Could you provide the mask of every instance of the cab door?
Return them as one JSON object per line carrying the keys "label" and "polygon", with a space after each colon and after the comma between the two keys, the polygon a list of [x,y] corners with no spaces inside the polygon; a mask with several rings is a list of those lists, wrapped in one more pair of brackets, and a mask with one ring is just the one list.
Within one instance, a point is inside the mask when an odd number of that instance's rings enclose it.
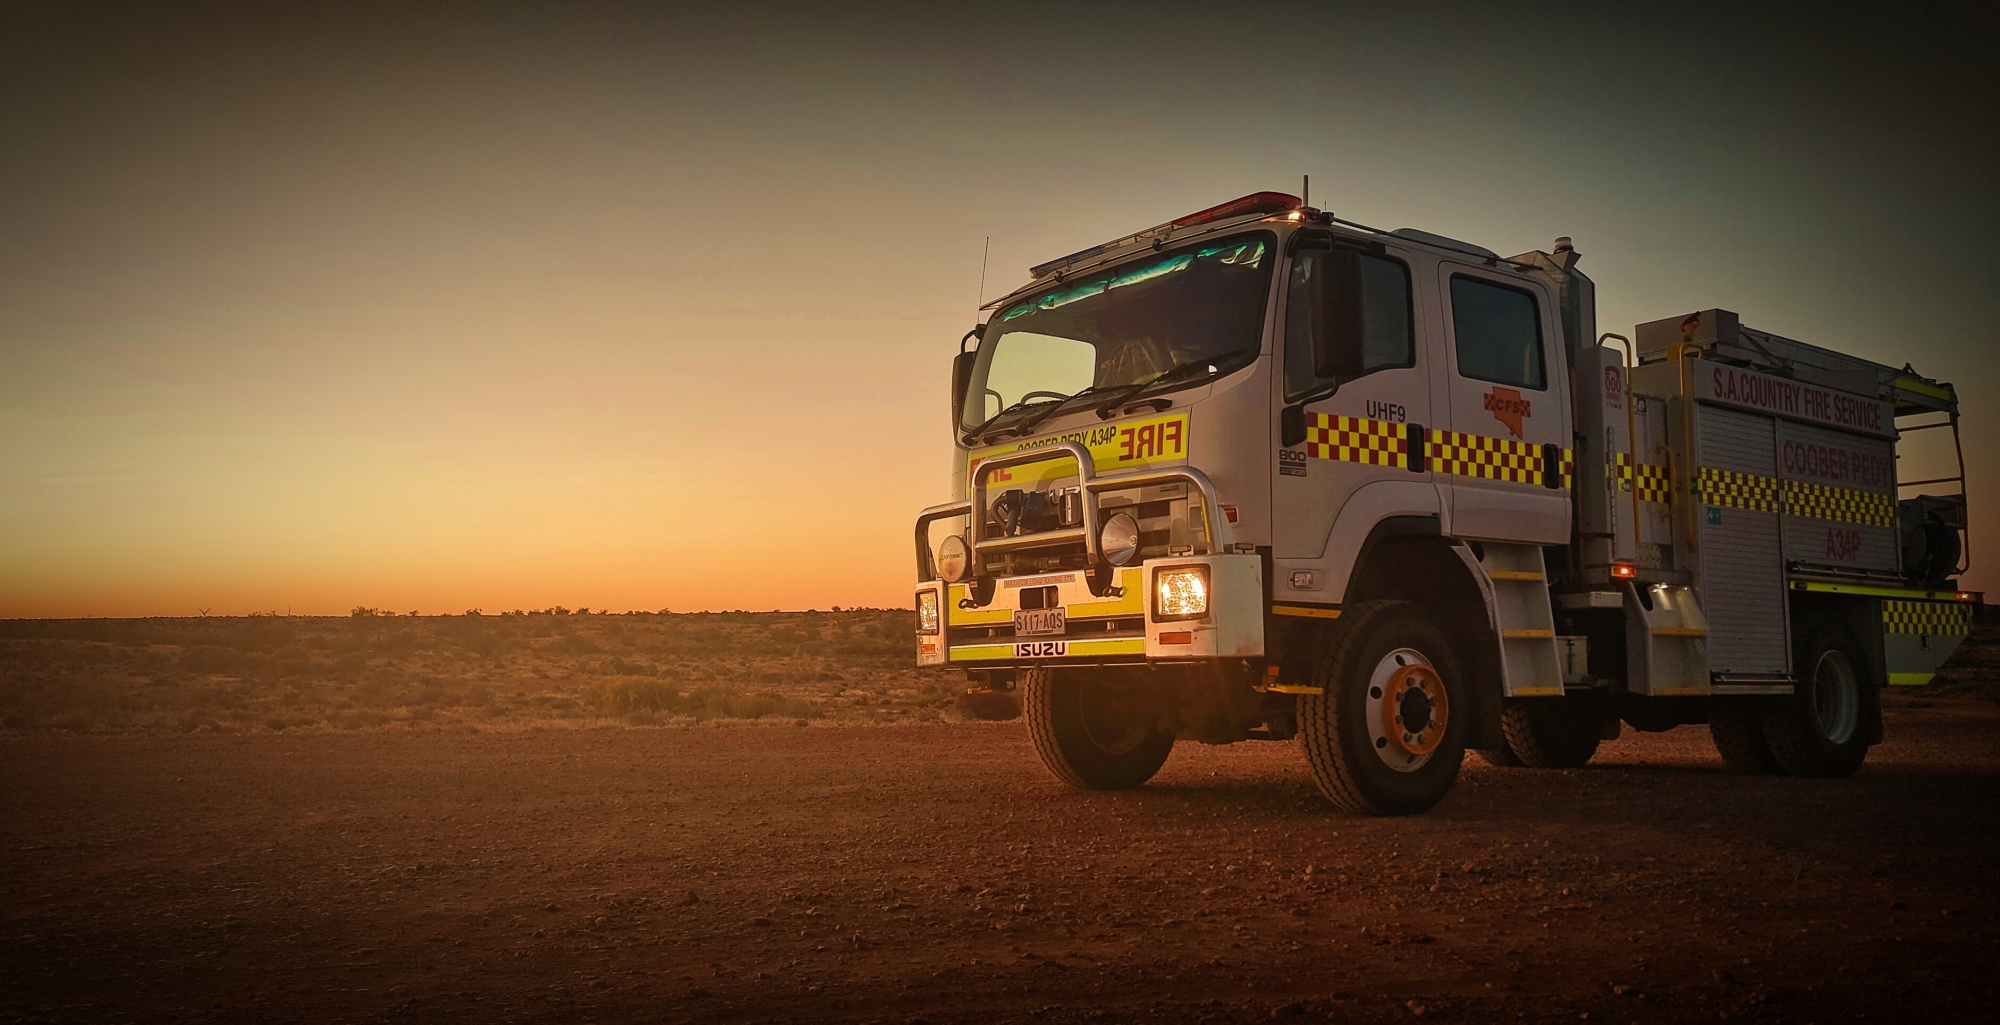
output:
{"label": "cab door", "polygon": [[[1335,520],[1350,501],[1379,504],[1383,515],[1437,510],[1437,499],[1421,457],[1422,426],[1432,418],[1429,354],[1419,354],[1418,337],[1425,334],[1413,296],[1415,280],[1409,255],[1394,249],[1335,249],[1346,241],[1308,234],[1297,236],[1281,302],[1280,371],[1274,384],[1275,438],[1279,441],[1273,486],[1273,547],[1278,566],[1274,594],[1309,601],[1338,601],[1333,578],[1316,564],[1325,554]],[[1315,331],[1328,331],[1323,310],[1315,322],[1316,297],[1336,288],[1354,289],[1360,310],[1358,352],[1347,373],[1329,373],[1314,360]],[[1303,411],[1304,437],[1287,439],[1284,421],[1288,407]]]}
{"label": "cab door", "polygon": [[1450,492],[1451,531],[1458,536],[1556,545],[1569,540],[1571,507],[1567,482],[1573,455],[1557,312],[1545,291],[1534,284],[1475,265],[1445,262],[1438,269],[1450,370],[1447,376],[1448,404],[1427,446],[1427,457],[1439,483]]}

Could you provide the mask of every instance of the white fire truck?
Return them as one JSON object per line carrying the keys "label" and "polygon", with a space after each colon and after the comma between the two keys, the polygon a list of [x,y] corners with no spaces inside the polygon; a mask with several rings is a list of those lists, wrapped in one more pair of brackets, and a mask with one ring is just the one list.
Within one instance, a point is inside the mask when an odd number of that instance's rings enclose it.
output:
{"label": "white fire truck", "polygon": [[1853,774],[1881,733],[1880,688],[1923,683],[1966,634],[1979,595],[1956,590],[1965,567],[1963,474],[1899,481],[1898,437],[1937,426],[1957,457],[1957,400],[1951,385],[1744,326],[1730,311],[1706,310],[1637,326],[1633,338],[1597,333],[1593,288],[1569,239],[1514,258],[1416,229],[1375,230],[1267,191],[1039,265],[962,340],[952,373],[955,502],[924,509],[916,523],[918,664],[965,671],[974,689],[1017,691],[1038,752],[1055,776],[1084,789],[1134,788],[1156,774],[1176,741],[1299,740],[1318,786],[1340,809],[1381,815],[1425,811],[1447,793],[1469,748],[1502,765],[1579,766],[1626,724],[1646,732],[1705,722],[1724,761],[1745,773]]}

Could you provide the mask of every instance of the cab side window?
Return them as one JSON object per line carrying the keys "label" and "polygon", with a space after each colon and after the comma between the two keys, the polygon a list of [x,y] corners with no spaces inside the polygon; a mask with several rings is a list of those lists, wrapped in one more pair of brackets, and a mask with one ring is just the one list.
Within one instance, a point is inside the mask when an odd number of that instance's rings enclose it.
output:
{"label": "cab side window", "polygon": [[1459,374],[1464,377],[1536,390],[1546,389],[1541,324],[1534,297],[1527,292],[1468,277],[1452,277],[1450,287]]}
{"label": "cab side window", "polygon": [[[1406,267],[1398,261],[1370,255],[1360,255],[1361,302],[1363,307],[1362,376],[1383,369],[1415,366],[1410,276]],[[1316,375],[1312,335],[1314,280],[1326,272],[1330,249],[1302,249],[1295,254],[1287,294],[1285,359],[1287,400],[1291,400],[1334,382]]]}

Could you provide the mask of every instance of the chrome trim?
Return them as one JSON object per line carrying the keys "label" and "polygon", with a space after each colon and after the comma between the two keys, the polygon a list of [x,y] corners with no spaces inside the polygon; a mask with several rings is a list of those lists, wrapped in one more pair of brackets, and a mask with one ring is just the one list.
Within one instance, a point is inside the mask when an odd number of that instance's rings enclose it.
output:
{"label": "chrome trim", "polygon": [[1087,537],[1081,528],[1065,528],[1054,531],[989,539],[981,542],[981,551],[998,554],[1011,551],[1084,541]]}
{"label": "chrome trim", "polygon": [[[937,520],[970,514],[971,504],[967,500],[930,506],[921,511],[915,525],[915,542],[918,582],[923,583],[938,579],[932,561],[933,555],[930,544],[929,526]],[[969,555],[976,560],[976,552]]]}
{"label": "chrome trim", "polygon": [[[984,555],[1083,541],[1092,565],[1105,562],[1100,547],[1100,510],[1096,496],[1108,492],[1179,483],[1186,484],[1201,492],[1203,521],[1201,554],[1225,553],[1233,542],[1233,531],[1222,513],[1216,488],[1203,472],[1191,466],[1098,475],[1090,451],[1080,443],[1067,441],[983,458],[971,477],[971,500],[928,507],[917,518],[915,538],[920,582],[936,579],[929,542],[929,527],[935,520],[959,516],[968,517],[966,537],[974,565],[970,581],[978,581]],[[1081,527],[1007,537],[984,537],[988,479],[993,472],[1012,466],[1044,462],[1065,456],[1077,463],[1079,486],[1084,496]]]}

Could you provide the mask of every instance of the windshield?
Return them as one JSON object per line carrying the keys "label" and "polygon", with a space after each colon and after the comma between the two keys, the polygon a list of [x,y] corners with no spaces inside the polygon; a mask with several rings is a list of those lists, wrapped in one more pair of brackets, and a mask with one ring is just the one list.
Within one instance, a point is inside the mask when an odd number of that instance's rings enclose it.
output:
{"label": "windshield", "polygon": [[1136,395],[1146,383],[1190,383],[1237,369],[1254,358],[1259,349],[1272,257],[1272,236],[1258,232],[1175,250],[1055,285],[995,314],[982,338],[961,418],[966,429],[981,425],[1014,406],[1048,412],[1047,404],[1074,398],[1079,409],[1092,397],[1117,401],[1114,389],[1127,388]]}

